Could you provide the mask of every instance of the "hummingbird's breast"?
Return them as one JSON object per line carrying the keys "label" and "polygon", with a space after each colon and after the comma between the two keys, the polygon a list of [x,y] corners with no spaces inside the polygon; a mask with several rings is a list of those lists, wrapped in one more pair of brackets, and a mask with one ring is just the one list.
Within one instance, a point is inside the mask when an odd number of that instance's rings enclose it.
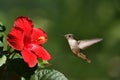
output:
{"label": "hummingbird's breast", "polygon": [[69,39],[68,42],[70,46],[71,49],[77,49],[78,47],[78,42],[77,41],[73,39]]}

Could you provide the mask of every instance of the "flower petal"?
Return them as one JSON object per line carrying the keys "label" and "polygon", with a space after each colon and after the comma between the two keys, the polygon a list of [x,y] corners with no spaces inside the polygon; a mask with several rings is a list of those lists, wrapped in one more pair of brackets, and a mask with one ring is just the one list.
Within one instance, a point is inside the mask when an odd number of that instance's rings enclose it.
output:
{"label": "flower petal", "polygon": [[45,32],[46,31],[41,30],[43,29],[37,28],[33,28],[33,31],[31,36],[32,40],[32,42],[36,43],[37,44],[44,44],[47,40],[48,38]]}
{"label": "flower petal", "polygon": [[24,45],[23,43],[24,35],[23,30],[16,28],[12,28],[10,32],[7,37],[7,41],[9,45],[13,48],[17,50],[22,50]]}
{"label": "flower petal", "polygon": [[22,29],[25,33],[29,35],[30,34],[31,34],[33,26],[32,22],[28,17],[24,16],[21,16],[17,18],[14,23],[14,27],[16,27]]}
{"label": "flower petal", "polygon": [[51,59],[51,55],[41,46],[33,44],[33,46],[31,50],[40,58],[44,60],[50,60]]}
{"label": "flower petal", "polygon": [[37,63],[37,56],[27,49],[25,47],[24,51],[23,49],[21,53],[22,55],[24,60],[28,65],[30,67],[34,67]]}

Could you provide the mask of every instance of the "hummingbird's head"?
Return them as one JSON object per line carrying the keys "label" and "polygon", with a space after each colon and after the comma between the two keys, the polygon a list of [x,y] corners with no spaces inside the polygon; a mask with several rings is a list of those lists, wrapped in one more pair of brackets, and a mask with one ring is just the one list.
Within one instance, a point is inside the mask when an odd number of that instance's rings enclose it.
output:
{"label": "hummingbird's head", "polygon": [[67,34],[65,35],[64,35],[66,39],[71,39],[72,38],[73,40],[73,34]]}

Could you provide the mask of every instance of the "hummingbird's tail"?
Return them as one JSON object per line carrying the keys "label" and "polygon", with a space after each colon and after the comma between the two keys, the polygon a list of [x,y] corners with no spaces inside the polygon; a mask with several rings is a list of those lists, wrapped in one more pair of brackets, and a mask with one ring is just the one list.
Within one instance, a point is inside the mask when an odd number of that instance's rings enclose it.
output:
{"label": "hummingbird's tail", "polygon": [[91,60],[84,54],[80,52],[80,53],[77,54],[77,56],[83,59],[89,63],[91,63]]}

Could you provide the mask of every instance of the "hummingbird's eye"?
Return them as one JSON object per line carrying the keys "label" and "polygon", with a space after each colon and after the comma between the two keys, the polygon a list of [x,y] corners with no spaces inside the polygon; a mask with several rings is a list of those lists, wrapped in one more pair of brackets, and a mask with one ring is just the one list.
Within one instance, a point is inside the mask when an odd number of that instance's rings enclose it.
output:
{"label": "hummingbird's eye", "polygon": [[68,37],[71,37],[71,35],[68,35]]}

